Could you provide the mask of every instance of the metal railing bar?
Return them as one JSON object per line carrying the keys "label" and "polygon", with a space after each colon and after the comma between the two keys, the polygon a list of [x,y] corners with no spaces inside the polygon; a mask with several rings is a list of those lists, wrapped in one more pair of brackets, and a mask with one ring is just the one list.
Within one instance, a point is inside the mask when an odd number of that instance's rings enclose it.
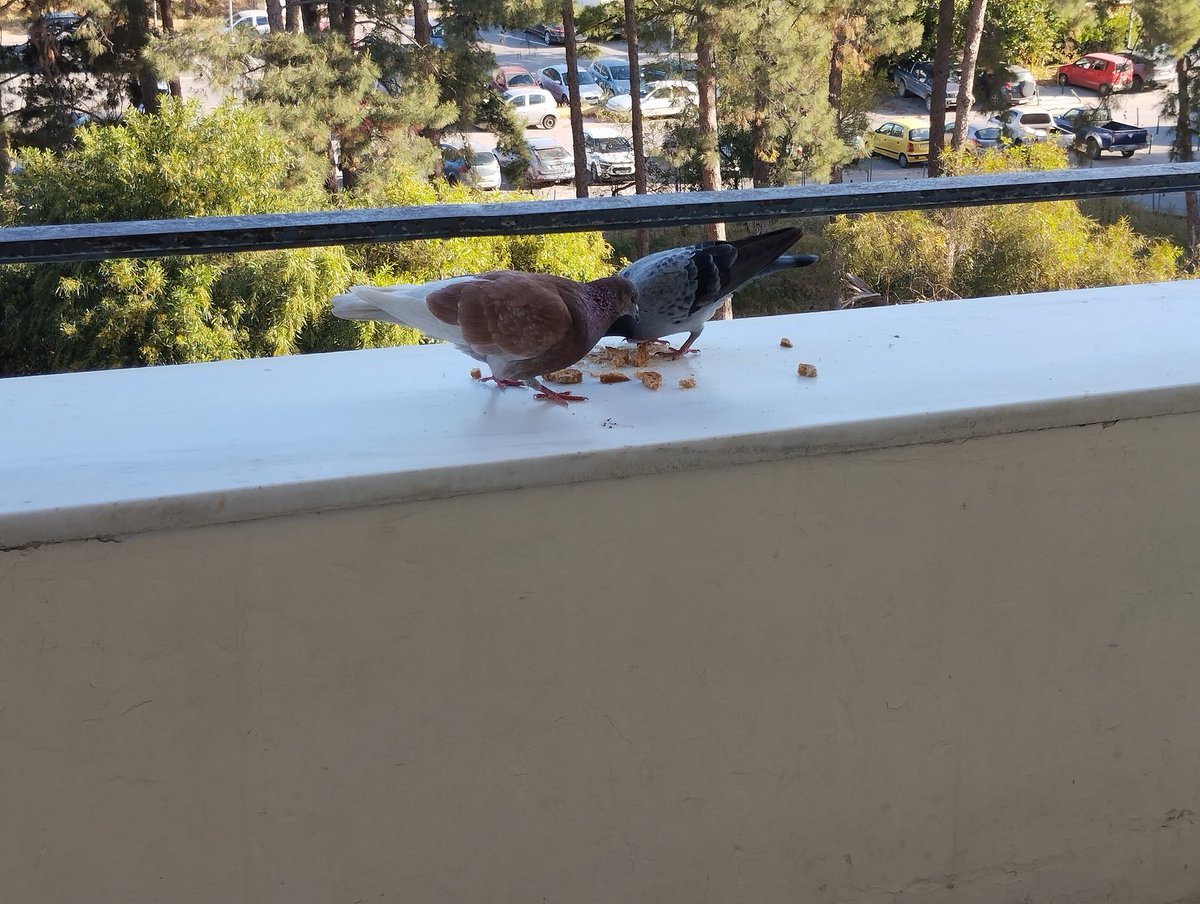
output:
{"label": "metal railing bar", "polygon": [[1200,163],[1006,173],[971,176],[711,192],[696,192],[542,201],[340,210],[318,212],[0,228],[0,264],[194,255],[421,239],[663,227],[753,220],[1091,198],[1200,189]]}

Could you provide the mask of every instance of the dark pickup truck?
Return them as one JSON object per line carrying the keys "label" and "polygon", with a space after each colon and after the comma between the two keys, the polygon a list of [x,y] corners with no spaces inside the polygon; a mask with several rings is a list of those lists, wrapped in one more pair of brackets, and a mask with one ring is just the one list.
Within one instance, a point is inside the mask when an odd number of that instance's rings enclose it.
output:
{"label": "dark pickup truck", "polygon": [[1075,107],[1053,118],[1058,127],[1071,132],[1074,136],[1074,146],[1084,152],[1092,159],[1098,159],[1103,151],[1119,152],[1124,158],[1131,158],[1135,151],[1150,148],[1152,140],[1148,130],[1106,118],[1107,114],[1099,108]]}

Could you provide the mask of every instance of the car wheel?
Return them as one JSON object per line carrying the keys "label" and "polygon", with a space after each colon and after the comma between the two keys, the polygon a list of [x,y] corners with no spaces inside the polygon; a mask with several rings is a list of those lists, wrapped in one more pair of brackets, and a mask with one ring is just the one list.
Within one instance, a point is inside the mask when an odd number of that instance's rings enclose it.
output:
{"label": "car wheel", "polygon": [[1134,153],[1134,150],[1121,150],[1121,156],[1127,159],[1132,157]]}
{"label": "car wheel", "polygon": [[908,91],[902,78],[896,77],[894,81],[899,97],[904,98],[908,96]]}
{"label": "car wheel", "polygon": [[600,181],[598,170],[595,164],[593,164],[590,169],[590,173],[591,181],[595,183]]}
{"label": "car wheel", "polygon": [[927,110],[932,111],[932,94],[925,96],[925,103]]}
{"label": "car wheel", "polygon": [[1112,86],[1108,84],[1101,84],[1097,89],[1098,95],[1103,98],[1109,96],[1112,92]]}
{"label": "car wheel", "polygon": [[909,164],[908,157],[903,153],[898,154],[897,162],[901,168],[907,168]]}
{"label": "car wheel", "polygon": [[1132,80],[1132,92],[1141,92],[1144,88],[1144,80],[1139,76],[1135,75]]}
{"label": "car wheel", "polygon": [[557,120],[555,116],[548,114],[542,118],[541,122],[542,128],[548,130],[553,129],[556,124]]}
{"label": "car wheel", "polygon": [[552,43],[551,36],[548,30],[543,36],[544,43],[549,47]]}
{"label": "car wheel", "polygon": [[1101,155],[1101,148],[1095,138],[1089,137],[1086,141],[1086,149],[1088,157],[1093,160],[1099,159]]}
{"label": "car wheel", "polygon": [[1060,87],[1067,87],[1069,83],[1068,77],[1064,74],[1060,73],[1057,78],[1058,83]]}

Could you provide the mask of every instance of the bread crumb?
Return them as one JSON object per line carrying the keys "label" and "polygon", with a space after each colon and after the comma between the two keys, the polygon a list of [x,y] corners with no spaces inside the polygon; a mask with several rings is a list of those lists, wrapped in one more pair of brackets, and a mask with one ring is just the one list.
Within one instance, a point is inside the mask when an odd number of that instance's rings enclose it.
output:
{"label": "bread crumb", "polygon": [[785,337],[780,339],[780,347],[785,348],[793,348],[793,343],[789,338]]}
{"label": "bread crumb", "polygon": [[617,347],[605,347],[603,350],[603,359],[609,364],[614,367],[621,367],[629,364],[630,354],[629,350]]}
{"label": "bread crumb", "polygon": [[566,368],[544,375],[546,380],[552,383],[563,385],[570,385],[582,383],[583,376],[580,370],[572,368]]}
{"label": "bread crumb", "polygon": [[814,365],[806,363],[802,363],[798,365],[797,372],[799,376],[808,377],[817,377],[817,370]]}
{"label": "bread crumb", "polygon": [[645,387],[652,390],[659,390],[662,385],[662,377],[660,373],[653,371],[636,371],[635,374]]}
{"label": "bread crumb", "polygon": [[632,352],[629,358],[629,362],[635,367],[639,368],[644,367],[649,363],[651,355],[651,349],[649,344],[639,344]]}
{"label": "bread crumb", "polygon": [[630,377],[623,373],[615,371],[610,371],[599,374],[598,379],[603,384],[611,384],[629,381]]}
{"label": "bread crumb", "polygon": [[695,377],[688,377],[683,379],[679,380],[679,387],[685,390],[695,388],[697,384]]}
{"label": "bread crumb", "polygon": [[480,380],[482,377],[481,368],[472,368],[470,371],[470,375],[472,379],[476,380]]}

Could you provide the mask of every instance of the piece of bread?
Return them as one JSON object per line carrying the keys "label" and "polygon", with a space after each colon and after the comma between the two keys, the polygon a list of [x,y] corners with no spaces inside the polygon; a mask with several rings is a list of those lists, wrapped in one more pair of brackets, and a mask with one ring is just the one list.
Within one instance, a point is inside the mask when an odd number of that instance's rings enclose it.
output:
{"label": "piece of bread", "polygon": [[697,384],[695,377],[686,377],[688,378],[681,379],[678,384],[680,388],[685,390],[695,388]]}
{"label": "piece of bread", "polygon": [[806,363],[799,363],[797,370],[799,376],[808,377],[817,377],[817,370],[814,365]]}
{"label": "piece of bread", "polygon": [[470,371],[470,375],[472,379],[479,380],[482,378],[481,368],[472,368]]}
{"label": "piece of bread", "polygon": [[652,390],[659,390],[662,385],[662,377],[660,373],[653,371],[636,371],[635,374],[645,387]]}
{"label": "piece of bread", "polygon": [[794,343],[788,338],[785,337],[780,339],[780,347],[785,348],[792,348]]}
{"label": "piece of bread", "polygon": [[608,371],[598,375],[599,381],[603,384],[611,384],[629,381],[630,377],[623,373],[615,371]]}
{"label": "piece of bread", "polygon": [[560,385],[572,385],[581,383],[583,378],[582,371],[572,368],[566,368],[544,375],[546,380],[552,383]]}

